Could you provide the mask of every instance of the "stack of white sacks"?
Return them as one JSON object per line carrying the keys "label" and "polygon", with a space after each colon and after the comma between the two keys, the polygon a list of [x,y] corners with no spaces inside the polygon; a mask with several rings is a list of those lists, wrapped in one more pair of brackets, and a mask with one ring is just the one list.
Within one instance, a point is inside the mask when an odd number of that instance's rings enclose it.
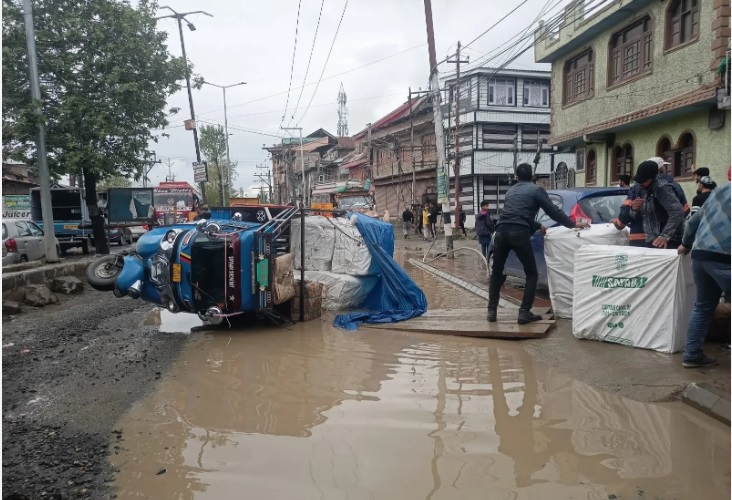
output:
{"label": "stack of white sacks", "polygon": [[589,230],[577,230],[554,228],[548,230],[545,240],[545,256],[552,308],[558,317],[573,319],[573,333],[575,337],[600,340],[669,353],[676,352],[683,348],[687,323],[693,304],[695,293],[689,258],[677,255],[676,250],[629,247],[627,230],[619,231],[609,224],[593,224]]}
{"label": "stack of white sacks", "polygon": [[[354,221],[342,218],[329,218],[322,216],[308,216],[305,220],[305,266],[305,281],[322,283],[324,287],[322,306],[324,310],[342,310],[354,308],[361,304],[376,284],[377,277],[370,275],[371,265],[371,255]],[[293,256],[293,267],[296,271],[294,275],[296,280],[300,280],[301,258],[301,226],[299,218],[291,221],[291,245]]]}

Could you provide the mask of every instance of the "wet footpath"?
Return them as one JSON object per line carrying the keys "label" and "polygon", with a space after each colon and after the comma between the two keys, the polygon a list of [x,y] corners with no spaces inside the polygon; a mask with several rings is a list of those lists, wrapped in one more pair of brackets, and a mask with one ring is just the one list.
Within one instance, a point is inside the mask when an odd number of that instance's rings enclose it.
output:
{"label": "wet footpath", "polygon": [[[622,391],[604,390],[544,360],[525,343],[377,330],[344,331],[333,328],[329,317],[283,329],[262,325],[192,334],[173,365],[154,390],[116,423],[123,436],[110,459],[118,471],[115,483],[117,498],[182,499],[585,499],[592,500],[615,499],[728,499],[730,495],[730,427],[678,402],[653,403],[622,397]],[[482,298],[408,264],[403,252],[400,261],[425,291],[431,308],[485,306]],[[189,331],[195,322],[155,309],[144,322],[165,331]]]}

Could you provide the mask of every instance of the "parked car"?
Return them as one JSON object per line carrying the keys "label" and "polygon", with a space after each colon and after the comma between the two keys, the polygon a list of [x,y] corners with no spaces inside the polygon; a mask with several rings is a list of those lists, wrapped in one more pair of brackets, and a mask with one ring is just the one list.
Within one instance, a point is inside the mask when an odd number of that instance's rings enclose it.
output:
{"label": "parked car", "polygon": [[134,241],[136,241],[144,234],[149,230],[149,228],[146,224],[145,226],[133,226],[129,228],[131,233],[132,239]]}
{"label": "parked car", "polygon": [[[4,219],[2,222],[2,266],[12,264],[37,260],[45,258],[45,251],[44,232],[39,226],[30,220],[16,219]],[[60,255],[60,247],[57,238],[55,242],[56,246],[57,254]]]}
{"label": "parked car", "polygon": [[130,227],[116,227],[107,229],[107,236],[109,243],[116,243],[121,246],[131,244],[133,243],[133,236]]}
{"label": "parked car", "polygon": [[[579,217],[590,220],[594,223],[607,223],[611,219],[617,217],[621,206],[628,193],[628,188],[610,187],[604,187],[590,188],[585,187],[560,190],[547,190],[548,194],[553,203],[560,208],[575,221]],[[544,239],[538,231],[532,235],[531,240],[539,274],[539,286],[548,287],[546,264],[544,254]],[[511,252],[507,260],[504,273],[509,276],[525,278],[522,266],[515,253]],[[548,216],[544,211],[540,210],[535,219],[547,228],[560,225]],[[489,250],[489,266],[492,268],[493,244],[492,240]]]}

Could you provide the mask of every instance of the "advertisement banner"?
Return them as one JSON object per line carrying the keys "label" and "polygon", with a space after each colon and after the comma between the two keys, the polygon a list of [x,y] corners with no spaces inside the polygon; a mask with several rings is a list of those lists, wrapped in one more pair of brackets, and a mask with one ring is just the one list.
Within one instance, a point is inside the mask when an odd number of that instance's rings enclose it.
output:
{"label": "advertisement banner", "polygon": [[3,212],[2,214],[3,218],[10,218],[29,219],[31,215],[30,212],[30,195],[3,195]]}
{"label": "advertisement banner", "polygon": [[198,183],[199,182],[208,182],[207,171],[207,162],[193,162],[194,181]]}
{"label": "advertisement banner", "polygon": [[439,165],[437,169],[437,182],[436,182],[438,202],[440,204],[449,202],[449,188],[448,173],[447,169],[445,165]]}
{"label": "advertisement banner", "polygon": [[154,212],[153,203],[153,188],[110,188],[108,191],[107,210],[109,223],[138,223],[151,224],[153,219]]}

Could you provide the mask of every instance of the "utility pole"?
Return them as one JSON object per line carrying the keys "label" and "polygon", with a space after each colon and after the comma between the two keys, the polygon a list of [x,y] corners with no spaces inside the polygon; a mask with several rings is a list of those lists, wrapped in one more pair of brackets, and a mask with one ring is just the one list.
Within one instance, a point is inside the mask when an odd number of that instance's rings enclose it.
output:
{"label": "utility pole", "polygon": [[175,175],[173,174],[172,167],[172,162],[171,158],[168,158],[166,165],[168,169],[168,174],[166,177],[166,182],[174,182],[175,180]]}
{"label": "utility pole", "polygon": [[[368,178],[372,178],[372,167],[373,169],[372,161],[373,157],[372,152],[372,134],[371,123],[368,123],[367,128],[368,126],[367,140],[368,170]],[[365,183],[365,178],[364,181]]]}
{"label": "utility pole", "polygon": [[450,213],[448,181],[445,153],[445,146],[439,82],[439,73],[437,67],[436,52],[432,17],[431,0],[424,0],[430,69],[430,83],[431,87],[437,155],[437,180],[438,202],[442,204],[446,248],[448,255],[454,258],[453,249],[453,243],[452,228],[450,222]]}
{"label": "utility pole", "polygon": [[[44,238],[44,249],[47,262],[60,262],[56,249],[50,183],[50,175],[47,162],[44,121],[40,115],[37,121],[38,125],[36,145],[39,175]],[[30,83],[32,100],[41,114],[42,107],[39,78],[37,63],[37,57],[31,0],[24,0],[23,4],[25,29],[30,73]]]}
{"label": "utility pole", "polygon": [[309,206],[308,198],[309,198],[306,194],[306,182],[304,160],[304,156],[302,134],[302,127],[280,127],[284,130],[299,130],[300,144],[301,167],[302,181],[302,187],[301,196],[303,207]]}
{"label": "utility pole", "polygon": [[[222,89],[223,91],[224,116],[225,122],[226,146],[227,165],[226,166],[226,192],[229,198],[231,197],[231,165],[229,143],[228,120],[226,98],[226,92],[227,88],[235,87],[237,86],[246,85],[246,82],[240,82],[228,85],[220,85],[205,81],[203,83]],[[222,196],[222,205],[223,203],[223,194]]]}
{"label": "utility pole", "polygon": [[517,167],[518,153],[518,132],[517,132],[514,139],[513,146],[513,170],[515,176],[515,171]]}
{"label": "utility pole", "polygon": [[143,172],[143,178],[142,180],[144,188],[148,187],[148,183],[149,179],[148,176],[155,164],[163,163],[158,158],[157,160],[155,151],[147,154],[148,158],[152,157],[152,159],[145,160],[145,166],[143,166],[144,171]]}
{"label": "utility pole", "polygon": [[458,229],[461,214],[460,195],[460,155],[459,151],[460,147],[460,96],[461,92],[460,69],[460,63],[469,63],[469,60],[462,61],[460,58],[461,42],[458,40],[456,56],[454,60],[448,59],[448,63],[456,63],[455,122],[454,142],[455,146],[454,151],[455,156],[454,161],[455,191],[455,225]]}
{"label": "utility pole", "polygon": [[[256,165],[255,168],[261,171],[261,169],[267,169],[266,181],[263,173],[255,173],[255,176],[259,178],[260,182],[268,186],[269,190],[269,203],[273,202],[272,201],[272,190],[271,177],[271,173],[269,169],[266,165]],[[260,193],[263,193],[262,189],[260,187]]]}
{"label": "utility pole", "polygon": [[[202,162],[198,138],[197,127],[195,123],[195,114],[192,93],[190,78],[190,70],[186,53],[182,25],[182,21],[185,20],[190,31],[196,31],[195,26],[185,18],[185,16],[195,14],[203,14],[213,18],[213,15],[204,11],[194,11],[182,13],[177,12],[168,6],[161,6],[160,8],[169,10],[174,13],[171,15],[155,17],[156,19],[173,18],[177,20],[181,44],[182,54],[186,67],[185,74],[188,96],[191,118],[193,125],[193,135],[197,161],[200,165]],[[203,204],[207,204],[205,186],[205,182],[199,182]]]}
{"label": "utility pole", "polygon": [[[416,170],[414,162],[414,154],[415,149],[414,142],[414,127],[413,116],[412,95],[426,94],[430,93],[422,90],[413,93],[410,86],[409,88],[409,96],[408,100],[409,104],[410,128],[410,142],[411,158],[410,162],[412,167],[412,204],[416,204]],[[423,152],[420,151],[422,157]]]}
{"label": "utility pole", "polygon": [[540,130],[537,130],[537,149],[535,157],[533,161],[534,165],[533,173],[532,177],[535,184],[536,180],[536,173],[538,168],[538,164],[540,161],[541,154],[541,150],[543,143],[543,139],[541,139]]}

